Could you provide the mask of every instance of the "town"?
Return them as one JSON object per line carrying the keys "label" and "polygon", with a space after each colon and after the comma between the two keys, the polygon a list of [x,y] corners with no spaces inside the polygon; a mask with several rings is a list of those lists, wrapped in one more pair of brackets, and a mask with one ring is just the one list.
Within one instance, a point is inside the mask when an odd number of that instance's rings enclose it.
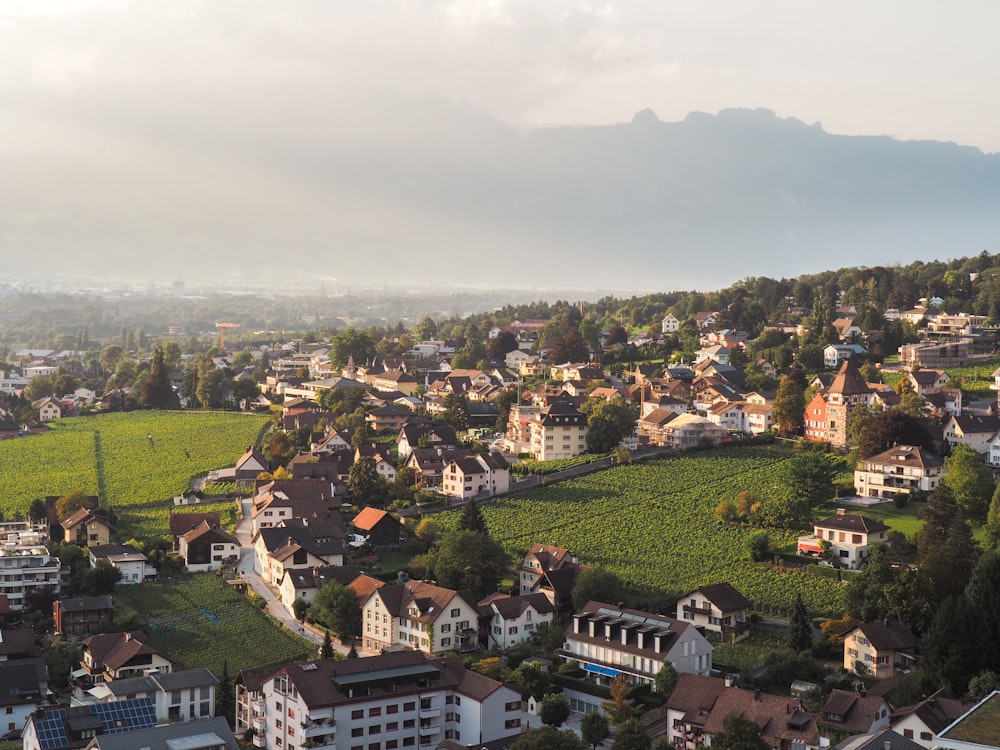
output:
{"label": "town", "polygon": [[1000,747],[1000,256],[889,268],[851,268],[788,280],[753,278],[714,293],[678,292],[592,302],[536,302],[440,319],[423,314],[395,325],[324,325],[316,314],[299,329],[278,335],[215,308],[157,331],[68,328],[28,339],[0,326],[0,686],[0,748],[264,748],[333,750],[602,748],[953,749]]}

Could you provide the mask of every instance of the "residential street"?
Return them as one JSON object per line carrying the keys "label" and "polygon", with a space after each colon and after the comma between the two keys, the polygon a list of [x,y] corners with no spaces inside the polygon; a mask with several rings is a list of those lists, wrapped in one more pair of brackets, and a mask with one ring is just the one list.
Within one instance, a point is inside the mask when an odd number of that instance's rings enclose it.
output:
{"label": "residential street", "polygon": [[[320,646],[324,639],[324,632],[308,624],[299,623],[278,599],[276,591],[266,585],[254,569],[254,551],[251,545],[251,517],[252,501],[245,498],[242,502],[243,518],[237,526],[235,535],[241,544],[240,557],[237,567],[240,577],[246,579],[254,591],[263,597],[267,603],[266,610],[287,629],[298,634]],[[334,651],[346,655],[350,649],[338,643],[335,639],[332,643]]]}

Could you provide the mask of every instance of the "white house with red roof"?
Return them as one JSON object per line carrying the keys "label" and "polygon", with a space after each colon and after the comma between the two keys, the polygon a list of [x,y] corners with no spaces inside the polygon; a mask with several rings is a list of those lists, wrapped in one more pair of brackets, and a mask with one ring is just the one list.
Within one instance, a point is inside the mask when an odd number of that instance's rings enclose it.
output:
{"label": "white house with red roof", "polygon": [[886,542],[888,529],[886,525],[858,514],[850,514],[839,508],[837,514],[814,524],[814,535],[800,537],[797,546],[798,554],[816,557],[822,557],[828,550],[832,557],[845,567],[856,569],[867,556],[870,544]]}

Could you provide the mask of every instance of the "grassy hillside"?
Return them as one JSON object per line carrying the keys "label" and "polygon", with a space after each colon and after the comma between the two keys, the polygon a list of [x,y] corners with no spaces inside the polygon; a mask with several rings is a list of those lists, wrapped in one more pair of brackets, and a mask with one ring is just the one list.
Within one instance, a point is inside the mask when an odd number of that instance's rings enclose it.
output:
{"label": "grassy hillside", "polygon": [[[796,593],[802,593],[812,612],[836,614],[841,608],[843,589],[835,580],[808,575],[797,569],[749,563],[745,547],[746,527],[717,523],[712,512],[719,501],[748,488],[765,497],[777,487],[781,464],[792,457],[786,450],[764,447],[740,447],[667,458],[638,465],[621,467],[507,498],[482,508],[491,532],[512,555],[519,556],[534,542],[551,543],[568,548],[585,563],[606,568],[637,585],[676,595],[699,585],[728,581],[765,609],[782,612],[792,605]],[[773,537],[778,546],[794,541],[794,533]]]}
{"label": "grassy hillside", "polygon": [[187,489],[190,478],[215,468],[230,466],[258,436],[267,422],[266,418],[219,412],[129,412],[65,419],[57,422],[48,434],[0,441],[0,508],[7,516],[26,510],[33,498],[64,494],[77,486],[100,497],[128,522],[129,509],[167,507],[169,499]]}

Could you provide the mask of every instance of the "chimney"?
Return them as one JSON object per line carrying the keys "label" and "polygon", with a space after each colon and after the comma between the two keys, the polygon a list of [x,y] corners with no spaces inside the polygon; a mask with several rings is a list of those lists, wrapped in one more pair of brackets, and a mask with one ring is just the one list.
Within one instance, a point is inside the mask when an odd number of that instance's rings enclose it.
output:
{"label": "chimney", "polygon": [[734,675],[730,673],[725,675],[724,680],[724,685],[728,688],[732,687],[735,683],[735,679]]}
{"label": "chimney", "polygon": [[883,741],[883,750],[891,750],[891,740],[887,740],[889,739]]}
{"label": "chimney", "polygon": [[760,698],[761,692],[759,688],[755,688],[754,693],[754,701],[759,702]]}
{"label": "chimney", "polygon": [[838,508],[837,510],[837,514],[838,516],[842,516],[846,514],[846,510],[843,508]]}

